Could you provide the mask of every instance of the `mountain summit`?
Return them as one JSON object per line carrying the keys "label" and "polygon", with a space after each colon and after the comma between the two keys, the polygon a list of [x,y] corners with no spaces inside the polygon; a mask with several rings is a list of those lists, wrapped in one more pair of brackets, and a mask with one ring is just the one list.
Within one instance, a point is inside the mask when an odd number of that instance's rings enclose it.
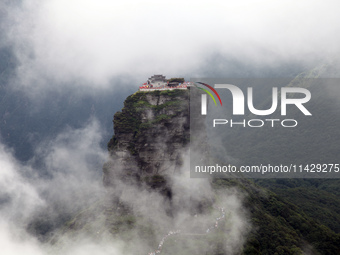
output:
{"label": "mountain summit", "polygon": [[[157,240],[162,240],[155,252],[166,254],[316,254],[338,254],[340,236],[308,215],[297,205],[290,203],[272,192],[260,187],[249,179],[190,179],[186,174],[189,170],[184,156],[189,147],[190,135],[189,106],[189,90],[166,90],[162,91],[139,91],[128,97],[121,112],[114,114],[114,135],[108,143],[110,159],[103,167],[103,181],[113,202],[105,208],[106,225],[114,235],[122,235],[126,237],[126,231],[143,234],[143,241],[157,247]],[[209,222],[216,227],[209,228]]]}

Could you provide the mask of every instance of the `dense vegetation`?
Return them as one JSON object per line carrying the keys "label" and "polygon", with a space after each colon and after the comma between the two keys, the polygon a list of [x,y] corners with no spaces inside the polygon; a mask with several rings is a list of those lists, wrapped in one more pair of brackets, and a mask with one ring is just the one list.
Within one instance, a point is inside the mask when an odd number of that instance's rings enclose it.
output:
{"label": "dense vegetation", "polygon": [[[244,179],[214,179],[213,185],[217,193],[235,186],[246,194],[245,205],[250,214],[252,230],[244,247],[243,254],[315,254],[338,254],[340,250],[339,219],[338,199],[339,187],[337,180],[331,180],[311,179],[307,180],[299,179],[284,179],[256,180],[257,184],[252,181]],[[155,107],[148,104],[143,100],[139,100],[147,94],[137,94],[125,101],[129,110],[137,111],[141,107]],[[215,247],[214,252],[208,254],[226,254],[221,243],[227,237],[221,231],[213,240],[209,238],[211,246]],[[204,242],[198,238],[190,239],[186,238],[187,250],[179,249],[178,254],[196,254],[191,249],[191,244],[202,247],[200,251],[204,252]],[[242,144],[234,151],[245,151],[245,159],[252,160],[258,156],[251,149]],[[164,254],[172,254],[173,250],[165,247]],[[261,139],[261,135],[266,136],[266,131],[257,135],[256,139]],[[251,141],[253,133],[244,132],[243,135],[249,135]],[[183,244],[183,240],[179,239],[175,242]],[[145,126],[140,124],[135,131]],[[282,139],[286,139],[288,133],[283,135]],[[276,154],[269,160],[276,160]],[[265,147],[265,142],[258,145]],[[249,147],[252,142],[246,141]],[[129,124],[126,119],[125,125]]]}
{"label": "dense vegetation", "polygon": [[[212,184],[217,197],[232,188],[237,188],[246,194],[244,205],[249,214],[251,230],[240,254],[260,254],[267,255],[293,254],[297,255],[308,254],[340,254],[340,235],[316,221],[297,206],[281,198],[277,195],[260,187],[248,180],[234,179],[213,179]],[[103,232],[103,228],[109,231],[113,238],[118,237],[128,243],[132,241],[136,234],[142,238],[142,242],[156,248],[160,238],[156,233],[157,226],[152,225],[148,219],[132,213],[130,209],[122,204],[111,204],[99,202],[80,213],[73,219],[67,223],[61,231],[70,234],[82,231],[96,235],[97,231]],[[199,254],[222,255],[227,254],[224,244],[228,238],[228,225],[232,224],[228,216],[219,225],[217,230],[207,235],[181,235],[169,238],[164,245],[162,253],[166,255],[175,254]],[[208,202],[204,204],[204,211],[213,210]],[[92,225],[96,224],[97,228],[93,229]],[[207,217],[215,218],[208,213]],[[127,246],[126,250],[132,247]],[[155,176],[154,178],[163,178]]]}
{"label": "dense vegetation", "polygon": [[[236,186],[247,192],[246,206],[250,211],[254,228],[244,249],[244,254],[301,254],[304,249],[309,249],[316,254],[339,254],[340,212],[340,181],[325,179],[286,179],[256,180],[257,184],[273,192],[268,192],[249,181],[241,180],[227,180],[219,179],[214,181],[215,189],[220,190]],[[19,91],[11,88],[11,80],[14,76],[17,63],[11,48],[0,48],[0,92],[1,140],[7,145],[14,148],[16,157],[22,160],[28,160],[33,156],[34,146],[45,139],[49,139],[55,136],[67,126],[78,128],[84,125],[90,116],[94,115],[103,123],[111,129],[111,114],[120,107],[119,99],[125,91],[104,95],[95,93],[84,95],[77,89],[57,91],[40,98],[38,103]],[[310,158],[317,162],[325,162],[339,160],[339,115],[337,99],[333,97],[324,98],[320,87],[315,86],[311,88],[313,99],[308,108],[319,121],[315,122],[307,118],[301,119],[298,131],[265,129],[261,130],[243,129],[241,133],[230,131],[224,141],[228,145],[228,153],[249,164],[268,162],[310,162]],[[138,109],[145,107],[161,112],[163,107],[174,107],[178,102],[174,101],[162,106],[149,105],[143,100],[144,94],[137,93],[126,100],[126,107],[131,113],[131,119],[121,113],[117,113],[117,120],[125,130],[131,129],[137,133],[146,128],[151,127],[154,122],[146,123],[142,123],[133,118],[134,114],[138,114]],[[113,209],[103,207],[106,214],[111,216],[106,220],[114,235],[123,229],[138,227],[146,237],[153,237],[153,233],[146,223],[131,215],[117,214]],[[89,220],[101,214],[91,207],[66,224],[66,230],[80,228],[86,224],[80,224],[78,218],[86,214],[85,219]],[[170,117],[160,113],[154,121],[157,122]],[[216,254],[223,254],[218,242],[216,242]],[[153,92],[156,93],[167,93],[174,96],[180,91]],[[152,179],[161,183],[163,179],[157,176]],[[268,108],[268,101],[264,101],[263,109]],[[181,77],[171,81],[182,82]],[[114,146],[114,137],[108,147]],[[298,117],[298,111],[292,115]]]}
{"label": "dense vegetation", "polygon": [[184,83],[185,79],[183,78],[172,78],[168,79],[169,84],[170,83],[173,82]]}
{"label": "dense vegetation", "polygon": [[[303,116],[297,108],[289,108],[289,117],[298,120],[298,127],[289,129],[280,127],[246,128],[240,127],[230,128],[224,133],[223,142],[230,157],[236,159],[235,164],[250,165],[270,164],[274,165],[289,164],[332,163],[339,163],[340,119],[339,102],[335,95],[337,90],[335,80],[324,80],[320,83],[310,82],[302,84],[303,77],[317,77],[321,71],[316,69],[295,80],[290,86],[307,86],[312,95],[312,100],[305,106],[312,114],[311,118]],[[340,213],[339,208],[340,202],[339,195],[340,179],[313,179],[260,179],[255,181],[260,185],[276,193],[279,197],[283,198],[296,206],[306,215],[315,221],[326,226],[336,233],[340,233]],[[259,109],[268,109],[271,104],[271,98],[259,101]],[[283,119],[278,112],[269,117],[275,119]],[[258,118],[258,116],[250,115],[246,118]]]}
{"label": "dense vegetation", "polygon": [[301,254],[308,251],[314,254],[338,254],[340,251],[340,234],[337,234],[329,228],[324,226],[307,214],[298,206],[300,203],[293,204],[288,202],[272,192],[266,191],[249,181],[245,180],[236,180],[232,181],[225,179],[216,179],[214,182],[217,189],[221,189],[233,186],[236,186],[247,192],[248,196],[246,199],[246,206],[251,212],[253,231],[250,235],[244,250],[244,254]]}
{"label": "dense vegetation", "polygon": [[300,208],[305,214],[312,218],[317,222],[326,226],[336,233],[340,233],[340,191],[339,193],[340,181],[337,179],[279,179],[263,180],[257,180],[258,184],[271,190],[281,197]]}
{"label": "dense vegetation", "polygon": [[[184,90],[165,90],[163,91],[141,92],[137,92],[128,97],[124,102],[124,108],[114,115],[114,133],[116,134],[133,133],[134,138],[130,146],[133,153],[133,144],[143,132],[154,125],[163,121],[164,120],[169,119],[182,113],[183,107],[187,104],[186,100],[188,99],[188,91]],[[150,104],[146,99],[146,95],[158,98],[162,95],[174,99],[161,104]],[[146,109],[150,109],[153,113],[155,117],[153,119],[143,123],[141,115]],[[108,143],[108,149],[112,150],[117,143],[117,135],[114,135]],[[172,112],[172,115],[166,114],[165,110]]]}

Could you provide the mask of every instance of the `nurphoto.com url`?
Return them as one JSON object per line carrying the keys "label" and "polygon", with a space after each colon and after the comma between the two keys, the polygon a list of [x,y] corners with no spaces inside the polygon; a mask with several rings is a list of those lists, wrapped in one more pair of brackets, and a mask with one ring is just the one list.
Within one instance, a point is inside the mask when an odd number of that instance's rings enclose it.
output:
{"label": "nurphoto.com url", "polygon": [[327,163],[321,164],[317,164],[311,163],[313,164],[298,164],[282,165],[284,164],[276,165],[267,164],[255,165],[243,165],[238,167],[233,165],[218,165],[220,164],[205,166],[195,166],[195,173],[207,173],[211,174],[232,173],[259,173],[263,175],[267,174],[276,173],[336,173],[340,173],[340,163],[331,164]]}

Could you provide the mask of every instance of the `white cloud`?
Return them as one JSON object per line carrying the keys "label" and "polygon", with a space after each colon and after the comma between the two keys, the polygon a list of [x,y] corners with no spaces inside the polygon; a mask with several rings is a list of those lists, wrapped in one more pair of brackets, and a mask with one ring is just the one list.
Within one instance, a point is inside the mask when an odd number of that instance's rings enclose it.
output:
{"label": "white cloud", "polygon": [[[9,40],[14,44],[20,63],[17,73],[21,84],[39,88],[53,84],[60,86],[65,83],[106,88],[115,77],[132,76],[142,81],[154,73],[162,73],[168,76],[198,75],[207,58],[215,54],[227,58],[235,58],[246,63],[272,65],[288,60],[311,61],[318,57],[326,58],[338,53],[340,20],[338,13],[339,1],[250,1],[135,1],[45,0],[24,0],[22,7],[9,9],[11,17],[7,19]],[[41,158],[46,170],[53,178],[46,181],[26,179],[21,175],[24,171],[32,171],[32,166],[24,166],[17,162],[4,147],[0,145],[0,201],[2,205],[0,212],[0,246],[14,254],[24,253],[40,255],[44,253],[36,240],[27,236],[22,226],[39,208],[52,206],[54,202],[63,205],[63,210],[69,211],[90,201],[102,192],[100,181],[92,170],[93,162],[104,160],[106,153],[99,148],[101,130],[94,121],[80,130],[68,129],[54,140],[41,145],[37,153]],[[166,213],[164,200],[158,194],[145,191],[138,193],[141,197],[137,202],[134,195],[140,190],[131,188],[123,194],[122,199],[143,215],[148,214],[148,202],[161,210],[152,212],[154,224],[162,224],[163,230],[179,225],[192,215],[187,212],[172,220]],[[233,221],[231,225],[231,240],[240,239],[249,229],[237,192],[226,195],[225,206],[229,208]],[[197,180],[194,185],[185,178],[174,178],[174,200],[181,204],[181,198],[189,197],[200,198],[199,190],[207,198],[212,197],[212,190],[206,180]],[[70,254],[82,254],[83,250],[105,254],[122,254],[110,245],[99,246],[89,242],[86,246],[82,244],[71,248]],[[24,235],[22,239],[13,238],[12,233]],[[238,249],[228,242],[228,249],[234,251]],[[21,217],[20,225],[13,220]],[[209,222],[210,217],[203,220]]]}
{"label": "white cloud", "polygon": [[19,72],[24,81],[38,83],[44,78],[65,82],[76,80],[83,84],[105,87],[112,77],[129,75],[146,79],[150,74],[159,73],[173,76],[198,74],[200,68],[211,54],[217,54],[227,58],[236,58],[246,63],[274,65],[279,61],[295,60],[310,61],[317,57],[329,57],[338,51],[339,40],[338,35],[339,28],[338,1],[228,1],[128,1],[50,0],[46,1],[26,0],[22,11],[14,13],[17,24],[12,31],[12,38],[18,47],[18,54],[22,62]]}
{"label": "white cloud", "polygon": [[[42,250],[37,241],[33,238],[28,236],[20,230],[14,226],[0,220],[0,239],[1,253],[7,255],[17,255],[21,254],[34,255],[39,255],[46,254]],[[21,233],[22,236],[18,237]]]}
{"label": "white cloud", "polygon": [[20,225],[28,219],[33,213],[44,205],[44,201],[40,197],[36,190],[22,175],[26,171],[30,171],[30,168],[22,166],[17,162],[8,150],[0,143],[0,202],[1,206],[0,215],[0,219],[5,219],[9,221],[15,222]]}
{"label": "white cloud", "polygon": [[[107,156],[106,152],[101,149],[100,144],[102,132],[97,122],[93,119],[85,127],[78,129],[67,129],[55,139],[41,144],[36,154],[42,168],[33,168],[34,164],[29,163],[25,165],[17,161],[12,155],[12,151],[0,144],[0,242],[2,254],[18,255],[23,253],[31,255],[50,254],[46,249],[57,249],[47,244],[41,243],[33,233],[31,224],[37,221],[43,224],[47,222],[55,227],[58,221],[63,224],[60,219],[95,202],[104,193],[101,181],[101,167]],[[122,254],[115,248],[115,244],[102,243],[98,244],[90,240],[84,241],[80,240],[79,243],[65,246],[62,254],[79,254],[86,249],[87,254],[91,254],[94,249],[98,249],[98,254]],[[39,177],[37,173],[43,173],[43,175]],[[100,168],[95,169],[96,165]]]}
{"label": "white cloud", "polygon": [[[242,247],[249,228],[247,217],[242,206],[240,193],[235,190],[230,190],[217,196],[212,189],[208,179],[190,179],[187,171],[183,170],[183,174],[176,176],[170,176],[169,184],[173,191],[171,202],[156,191],[148,189],[142,185],[123,184],[120,180],[116,179],[112,189],[104,191],[100,175],[101,169],[94,170],[97,165],[101,166],[106,159],[107,154],[100,147],[101,131],[97,121],[93,120],[81,129],[66,129],[54,139],[41,144],[36,151],[36,158],[41,166],[39,170],[33,168],[34,164],[23,165],[14,159],[11,152],[0,146],[0,204],[0,244],[7,253],[12,255],[20,254],[25,250],[27,254],[82,254],[112,254],[136,254],[136,252],[157,249],[140,236],[139,223],[129,233],[129,241],[120,240],[124,235],[116,237],[106,233],[112,229],[106,229],[105,215],[101,215],[101,209],[95,214],[90,216],[91,221],[86,220],[88,225],[77,233],[70,231],[63,232],[63,228],[55,233],[57,242],[53,245],[39,241],[35,234],[34,223],[42,224],[47,223],[53,227],[64,226],[65,215],[77,215],[87,209],[101,204],[100,200],[111,199],[116,196],[137,215],[136,220],[140,220],[154,231],[156,241],[160,240],[171,230],[181,229],[187,233],[205,233],[206,229],[215,223],[219,210],[206,210],[195,218],[192,214],[201,201],[211,201],[211,205],[215,207],[225,207],[228,232],[224,234],[229,238],[225,248],[232,254],[237,253]],[[39,177],[34,174],[43,170],[48,176]],[[190,239],[183,235],[181,241],[190,243]],[[98,235],[94,236],[90,233],[93,229]],[[188,162],[184,162],[184,168],[188,169]]]}

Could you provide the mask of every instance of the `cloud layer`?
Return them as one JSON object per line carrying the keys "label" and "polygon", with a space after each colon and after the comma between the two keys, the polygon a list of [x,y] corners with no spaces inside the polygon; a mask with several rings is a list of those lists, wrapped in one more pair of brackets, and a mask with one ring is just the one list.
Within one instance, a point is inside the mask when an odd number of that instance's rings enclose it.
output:
{"label": "cloud layer", "polygon": [[[236,189],[224,190],[223,194],[217,194],[212,189],[208,179],[191,179],[187,170],[188,162],[184,163],[182,175],[172,176],[171,187],[174,193],[171,202],[156,191],[151,190],[140,184],[124,183],[117,178],[111,190],[104,190],[101,179],[101,166],[108,155],[100,148],[101,134],[97,121],[93,120],[80,129],[66,129],[54,139],[41,143],[35,151],[36,157],[26,164],[20,163],[12,156],[12,152],[1,145],[0,150],[0,223],[0,242],[6,254],[20,254],[24,251],[29,254],[93,254],[94,250],[98,254],[133,254],[155,250],[158,246],[151,243],[145,235],[145,228],[150,230],[157,242],[167,233],[180,229],[185,233],[177,237],[180,243],[177,248],[164,244],[169,249],[187,249],[193,234],[204,235],[207,228],[215,224],[215,218],[219,217],[218,208],[225,207],[227,231],[224,233],[226,240],[224,249],[232,254],[237,254],[243,246],[250,228],[247,215],[242,203],[243,196]],[[137,222],[134,228],[127,226],[122,235],[112,235],[109,223],[102,218],[108,216],[110,220],[117,220],[118,224],[121,216],[113,204],[110,208],[111,215],[105,215],[101,208],[114,197],[119,197],[120,202],[129,207]],[[210,202],[211,209],[205,208],[204,212],[194,216],[192,211],[200,201]],[[66,222],[76,219],[79,225],[84,220],[86,227],[73,231]],[[36,174],[43,170],[45,174]],[[193,245],[190,249],[199,249]],[[47,242],[53,237],[54,242]],[[126,241],[124,235],[128,236]]]}
{"label": "cloud layer", "polygon": [[295,61],[303,63],[325,59],[338,53],[340,20],[337,10],[339,6],[338,1],[249,1],[190,1],[183,3],[183,1],[136,1],[132,0],[123,2],[113,1],[47,0],[49,1],[25,0],[20,8],[10,8],[8,37],[16,46],[16,53],[21,63],[18,73],[23,83],[40,83],[47,80],[62,82],[77,81],[82,84],[106,88],[112,78],[131,75],[143,80],[155,73],[161,73],[171,76],[198,76],[204,72],[205,62],[209,59],[218,69],[218,63],[213,63],[214,56],[225,59],[235,59],[249,65],[261,65],[272,67],[282,62]]}
{"label": "cloud layer", "polygon": [[[340,19],[338,12],[340,5],[338,1],[245,1],[143,1],[131,0],[127,1],[53,0],[24,0],[19,3],[0,3],[1,29],[4,36],[0,40],[1,45],[11,45],[18,61],[14,82],[29,89],[36,88],[40,96],[43,88],[70,86],[83,88],[88,87],[105,89],[123,84],[137,85],[155,73],[163,73],[168,77],[213,75],[217,69],[220,75],[229,72],[229,68],[236,69],[234,62],[241,63],[245,66],[274,68],[282,63],[318,64],[338,54]],[[78,129],[67,129],[55,139],[41,143],[36,151],[36,161],[25,165],[17,161],[5,146],[0,146],[0,245],[9,254],[46,254],[45,247],[27,231],[27,224],[44,215],[57,227],[61,217],[70,214],[91,203],[103,194],[99,168],[105,160],[106,154],[100,147],[101,129],[96,121],[90,121],[85,127]],[[160,226],[156,233],[160,235],[172,227],[183,226],[191,216],[185,208],[175,219],[171,219],[166,211],[167,204],[159,194],[117,185],[116,193],[124,191],[121,199],[128,204],[138,213],[146,217],[149,213],[148,205],[152,205],[159,211],[152,211],[152,224]],[[231,190],[220,203],[229,209],[232,223],[226,249],[231,252],[238,251],[248,230],[247,217],[242,208],[242,199],[237,191]],[[207,182],[198,180],[194,183],[182,176],[174,179],[174,201],[180,202],[185,196],[212,199],[212,191]],[[64,249],[62,254],[84,254],[84,249],[90,254],[122,254],[121,249],[126,244],[108,242],[98,243],[82,239],[75,245]],[[37,161],[48,177],[37,176]],[[203,225],[211,220],[208,216],[200,219]],[[137,191],[140,197],[138,201],[134,198]]]}

